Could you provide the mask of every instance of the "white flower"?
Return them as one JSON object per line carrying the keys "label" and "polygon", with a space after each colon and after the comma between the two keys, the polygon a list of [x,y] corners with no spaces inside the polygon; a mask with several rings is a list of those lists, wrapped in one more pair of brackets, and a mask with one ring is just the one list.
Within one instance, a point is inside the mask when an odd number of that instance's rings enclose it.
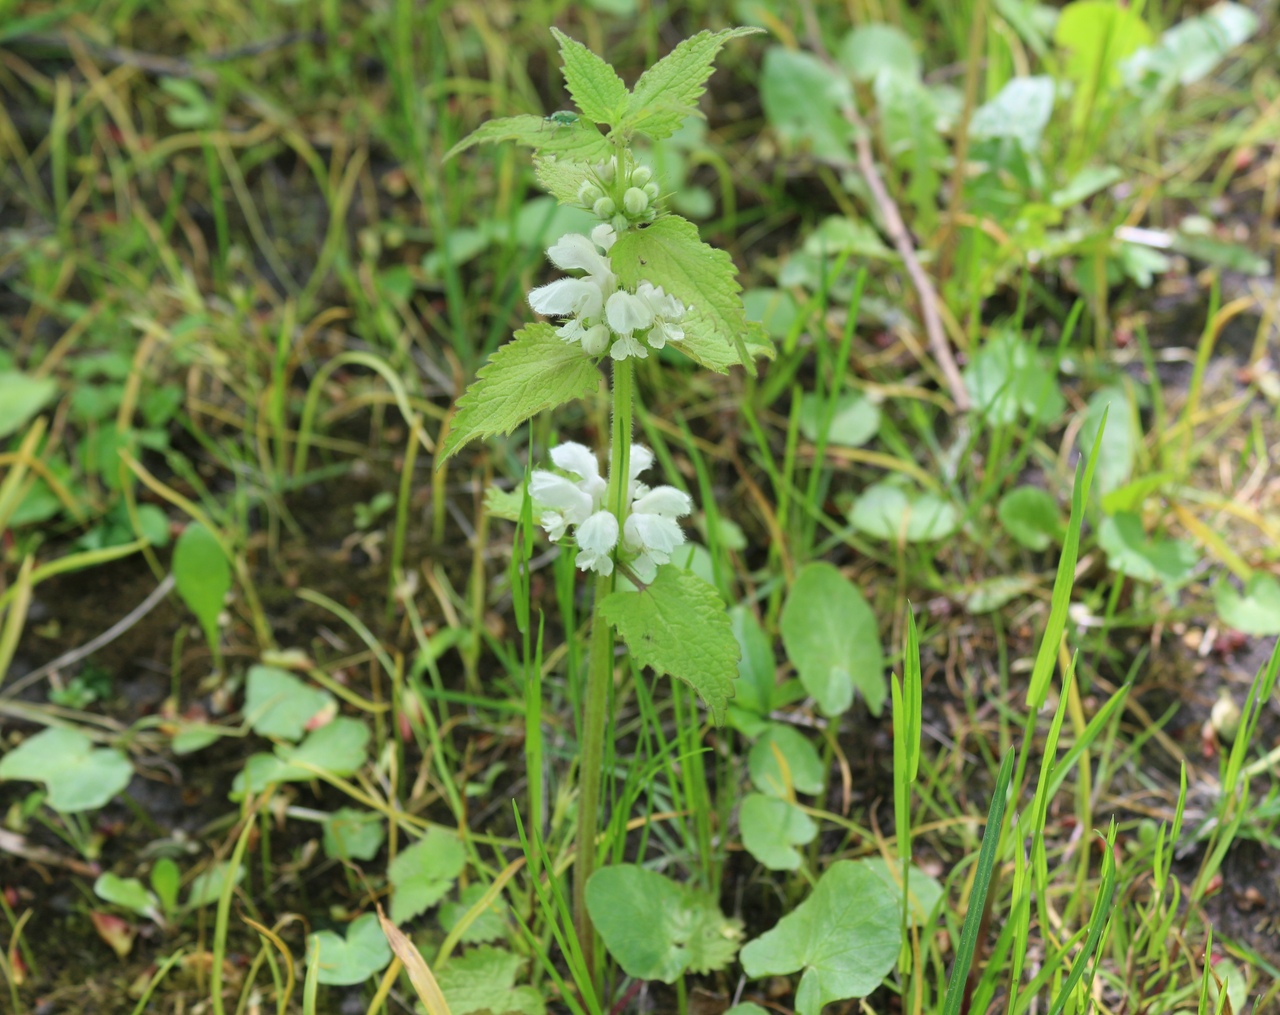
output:
{"label": "white flower", "polygon": [[692,512],[692,502],[687,494],[671,486],[663,485],[650,490],[642,484],[636,484],[636,496],[624,526],[623,545],[628,552],[638,555],[633,566],[641,580],[651,581],[656,572],[657,565],[668,563],[672,552],[685,542],[685,535],[677,520]]}
{"label": "white flower", "polygon": [[563,470],[580,477],[575,481],[545,470],[534,470],[530,479],[530,494],[535,502],[545,509],[539,516],[539,521],[554,542],[565,536],[568,526],[580,526],[600,507],[608,486],[600,475],[595,455],[585,446],[570,441],[552,449],[551,456],[554,463]]}
{"label": "white flower", "polygon": [[613,562],[611,555],[618,542],[619,527],[617,520],[611,512],[602,510],[594,513],[577,527],[576,536],[579,549],[575,562],[578,568],[584,570],[594,570],[599,574],[607,576],[613,572]]}
{"label": "white flower", "polygon": [[608,331],[603,322],[606,302],[616,291],[617,281],[607,253],[617,236],[610,226],[605,225],[594,228],[590,236],[571,233],[560,237],[547,251],[548,258],[561,269],[587,272],[583,277],[568,276],[536,288],[528,294],[530,307],[543,316],[569,318],[557,330],[557,335],[567,342],[580,342],[589,355],[600,355],[608,345]]}
{"label": "white flower", "polygon": [[646,302],[653,317],[653,324],[647,336],[648,344],[656,350],[664,347],[667,341],[681,341],[685,336],[684,330],[676,323],[686,314],[686,309],[682,302],[673,295],[665,293],[662,287],[643,281],[637,288],[637,297]]}
{"label": "white flower", "polygon": [[649,302],[638,295],[624,291],[617,291],[608,297],[605,308],[606,319],[611,329],[623,337],[630,336],[633,332],[650,327],[654,318]]}
{"label": "white flower", "polygon": [[642,359],[647,358],[648,352],[644,345],[633,335],[624,335],[615,340],[610,350],[610,355],[614,360],[619,361],[632,357]]}

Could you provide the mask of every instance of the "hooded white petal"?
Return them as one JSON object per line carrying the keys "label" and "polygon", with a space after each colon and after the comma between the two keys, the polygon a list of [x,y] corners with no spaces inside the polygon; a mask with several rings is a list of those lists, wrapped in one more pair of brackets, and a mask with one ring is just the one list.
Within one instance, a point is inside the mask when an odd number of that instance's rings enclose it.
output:
{"label": "hooded white petal", "polygon": [[612,226],[607,223],[602,223],[594,228],[590,235],[591,240],[602,250],[606,253],[608,253],[616,239],[616,233]]}
{"label": "hooded white petal", "polygon": [[648,584],[653,582],[656,577],[658,564],[648,553],[640,553],[629,565],[631,570],[641,582]]}
{"label": "hooded white petal", "polygon": [[597,511],[577,527],[576,534],[579,550],[575,563],[581,570],[593,570],[605,576],[613,572],[613,563],[610,555],[617,544],[619,532],[618,521],[609,511]]}
{"label": "hooded white petal", "polygon": [[674,518],[656,514],[634,513],[628,517],[625,526],[625,545],[629,550],[647,552],[658,564],[669,561],[670,553],[685,541],[684,532]]}
{"label": "hooded white petal", "polygon": [[682,491],[669,485],[663,485],[646,492],[637,498],[632,506],[632,511],[637,514],[654,514],[671,518],[677,518],[690,514],[692,510],[692,502],[690,497]]}
{"label": "hooded white petal", "polygon": [[565,534],[571,521],[562,510],[550,510],[540,514],[539,522],[552,542],[558,542]]}
{"label": "hooded white petal", "polygon": [[634,480],[643,472],[652,466],[654,459],[654,453],[646,447],[636,444],[632,444],[629,454],[629,478]]}
{"label": "hooded white petal", "polygon": [[602,277],[612,277],[611,265],[609,259],[600,253],[594,240],[582,234],[569,233],[563,236],[547,250],[547,256],[557,266],[565,270],[577,269]]}
{"label": "hooded white petal", "polygon": [[550,456],[555,465],[565,471],[573,473],[583,479],[599,477],[599,467],[595,454],[586,446],[576,442],[565,442],[550,449]]}
{"label": "hooded white petal", "polygon": [[583,350],[593,356],[602,354],[608,346],[611,334],[607,326],[603,324],[597,324],[584,331],[580,337]]}
{"label": "hooded white petal", "polygon": [[[599,284],[592,279],[562,278],[532,290],[529,294],[528,301],[532,309],[545,316],[566,316],[584,312],[584,308],[595,305],[603,299]],[[599,313],[598,305],[595,313]]]}
{"label": "hooded white petal", "polygon": [[683,341],[685,334],[684,329],[665,320],[656,320],[647,337],[647,341],[653,349],[662,349],[668,341],[675,342]]}
{"label": "hooded white petal", "polygon": [[543,507],[558,510],[564,517],[566,524],[577,524],[586,520],[595,506],[593,496],[571,480],[543,470],[534,470],[531,476],[529,489],[534,501]]}
{"label": "hooded white petal", "polygon": [[[623,336],[628,336],[634,331],[647,328],[653,323],[653,314],[647,302],[634,294],[623,291],[618,291],[609,296],[605,308],[605,316],[612,330]],[[614,358],[626,358],[614,355]]]}

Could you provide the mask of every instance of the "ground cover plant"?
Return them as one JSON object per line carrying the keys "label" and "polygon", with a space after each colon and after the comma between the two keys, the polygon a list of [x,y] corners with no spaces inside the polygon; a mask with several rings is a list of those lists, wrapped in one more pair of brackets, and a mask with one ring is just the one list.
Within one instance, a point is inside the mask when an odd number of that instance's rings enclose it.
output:
{"label": "ground cover plant", "polygon": [[399,1],[386,5],[14,5],[0,31],[0,144],[4,144],[0,315],[0,967],[5,1011],[280,1012],[1078,1012],[1269,1011],[1277,1000],[1276,693],[1280,631],[1276,238],[1280,121],[1275,10],[1235,3],[770,3],[472,5]]}

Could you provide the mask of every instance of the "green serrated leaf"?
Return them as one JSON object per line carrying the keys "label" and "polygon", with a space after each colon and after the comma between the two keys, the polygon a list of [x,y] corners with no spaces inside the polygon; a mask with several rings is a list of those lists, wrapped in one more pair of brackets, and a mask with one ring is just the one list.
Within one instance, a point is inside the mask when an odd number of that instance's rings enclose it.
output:
{"label": "green serrated leaf", "polygon": [[456,835],[440,827],[432,827],[423,838],[398,854],[388,869],[388,877],[393,887],[391,902],[391,920],[398,925],[408,921],[439,901],[450,889],[465,865],[466,859],[465,849]]}
{"label": "green serrated leaf", "polygon": [[468,441],[500,433],[507,434],[536,413],[591,394],[598,388],[601,373],[578,346],[561,341],[550,324],[536,323],[519,330],[511,341],[497,350],[458,401],[451,430],[436,464],[440,465]]}
{"label": "green serrated leaf", "polygon": [[727,705],[733,694],[740,653],[725,606],[715,588],[700,578],[671,564],[660,567],[654,582],[640,592],[619,591],[609,595],[600,605],[601,615],[618,630],[638,664],[681,679],[694,688],[706,704],[718,726],[724,724]]}
{"label": "green serrated leaf", "polygon": [[795,847],[808,844],[817,836],[818,825],[797,806],[788,801],[759,793],[749,793],[743,799],[739,811],[739,825],[744,847],[757,861],[770,870],[798,870],[804,858]]}
{"label": "green serrated leaf", "polygon": [[726,967],[736,955],[742,933],[741,921],[726,918],[710,894],[675,882],[655,872],[630,864],[620,864],[597,871],[588,882],[586,893],[588,911],[608,950],[630,977],[672,983],[687,972],[704,974]]}
{"label": "green serrated leaf", "polygon": [[452,1015],[469,1015],[486,1011],[492,1015],[543,1015],[546,1006],[536,988],[526,986],[514,987],[516,976],[525,961],[520,957],[498,947],[484,946],[452,959],[436,975],[438,984]]}
{"label": "green serrated leaf", "polygon": [[[494,900],[476,916],[460,936],[460,942],[467,944],[478,944],[501,939],[506,935],[508,928],[506,904],[500,898]],[[438,918],[443,929],[447,932],[452,932],[457,924],[476,906],[481,902],[490,889],[482,883],[473,883],[459,893],[458,901],[442,903],[439,908]]]}
{"label": "green serrated leaf", "polygon": [[899,894],[889,886],[864,862],[838,861],[825,872],[809,897],[772,929],[743,948],[741,956],[744,971],[753,979],[774,975],[785,975],[804,970],[794,1001],[797,1015],[817,1015],[827,1003],[871,994],[896,963],[901,937]]}
{"label": "green serrated leaf", "polygon": [[831,564],[819,562],[806,565],[793,584],[779,621],[784,645],[807,691],[815,698],[821,711],[828,716],[840,715],[851,706],[855,685],[863,695],[872,714],[880,714],[887,693],[883,655],[876,618],[862,593]]}
{"label": "green serrated leaf", "polygon": [[567,89],[585,118],[598,123],[612,125],[627,106],[629,91],[608,63],[585,46],[553,27],[552,32],[559,45]]}
{"label": "green serrated leaf", "polygon": [[736,268],[729,254],[701,242],[696,225],[678,216],[661,216],[645,229],[632,229],[621,235],[610,250],[612,266],[623,286],[632,290],[644,279],[678,297],[689,310],[682,322],[687,337],[674,346],[707,368],[724,374],[735,361],[750,367],[748,340],[768,350],[773,347],[762,325],[746,320]]}
{"label": "green serrated leaf", "polygon": [[446,160],[461,152],[477,145],[510,141],[534,148],[541,156],[553,156],[574,161],[597,162],[608,158],[615,152],[606,137],[588,122],[581,120],[567,123],[530,114],[522,114],[488,121],[452,147],[445,157]]}
{"label": "green serrated leaf", "polygon": [[590,164],[560,157],[535,157],[534,164],[535,176],[542,187],[562,204],[571,205],[577,203],[577,195],[583,183],[594,176]]}
{"label": "green serrated leaf", "polygon": [[644,134],[655,140],[667,138],[677,131],[686,117],[698,113],[698,103],[705,90],[705,83],[712,72],[715,58],[719,51],[730,39],[758,33],[762,29],[751,27],[740,27],[717,32],[703,31],[683,41],[669,54],[641,75],[631,95],[623,125],[628,130]]}

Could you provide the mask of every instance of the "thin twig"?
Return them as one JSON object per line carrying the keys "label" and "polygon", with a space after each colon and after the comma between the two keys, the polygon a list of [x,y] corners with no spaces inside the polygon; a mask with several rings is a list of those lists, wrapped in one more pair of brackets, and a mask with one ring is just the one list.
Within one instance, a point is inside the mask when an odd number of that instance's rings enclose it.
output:
{"label": "thin twig", "polygon": [[[945,379],[956,408],[962,412],[970,410],[971,401],[946,336],[939,310],[939,300],[932,281],[921,265],[911,238],[895,202],[885,187],[875,163],[870,133],[852,99],[842,105],[842,113],[854,129],[858,168],[866,182],[880,213],[885,230],[902,260],[918,296],[921,315],[931,351]],[[809,46],[837,74],[844,74],[825,46],[811,0],[801,0]]]}
{"label": "thin twig", "polygon": [[27,674],[3,691],[3,697],[13,697],[27,687],[53,672],[75,664],[116,639],[134,626],[158,605],[174,587],[175,579],[170,573],[136,608],[110,628],[83,645],[62,655]]}

